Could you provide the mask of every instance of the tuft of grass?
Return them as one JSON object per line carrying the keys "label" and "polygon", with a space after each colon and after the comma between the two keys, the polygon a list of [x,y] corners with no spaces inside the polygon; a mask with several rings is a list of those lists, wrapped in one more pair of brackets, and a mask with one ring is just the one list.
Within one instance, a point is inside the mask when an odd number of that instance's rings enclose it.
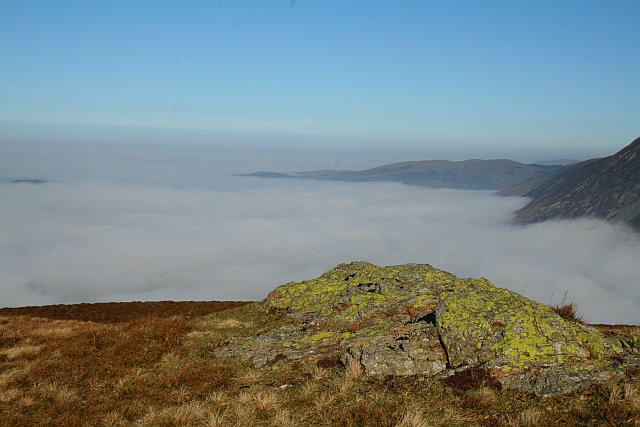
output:
{"label": "tuft of grass", "polygon": [[518,416],[518,423],[517,425],[525,427],[535,427],[540,425],[542,417],[542,411],[536,408],[527,408],[522,411]]}
{"label": "tuft of grass", "polygon": [[556,304],[550,306],[552,310],[565,320],[571,321],[572,322],[584,324],[585,320],[581,313],[580,314],[578,310],[576,304],[572,302],[568,303],[565,301],[569,290],[567,290],[564,295],[560,303]]}
{"label": "tuft of grass", "polygon": [[359,360],[352,357],[347,358],[345,373],[345,380],[353,380],[358,378],[362,376],[363,372],[363,368]]}

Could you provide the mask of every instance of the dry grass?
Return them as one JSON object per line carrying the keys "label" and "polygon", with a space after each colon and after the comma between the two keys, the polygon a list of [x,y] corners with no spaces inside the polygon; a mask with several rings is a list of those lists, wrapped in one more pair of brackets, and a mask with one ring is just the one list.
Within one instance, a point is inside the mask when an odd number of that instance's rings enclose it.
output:
{"label": "dry grass", "polygon": [[357,360],[349,361],[346,367],[327,362],[326,366],[277,364],[259,370],[254,368],[249,360],[214,358],[211,351],[224,344],[226,338],[238,333],[251,334],[282,324],[281,315],[264,313],[259,305],[250,305],[220,313],[193,318],[146,316],[125,323],[113,324],[33,318],[22,316],[0,317],[0,350],[4,356],[0,360],[0,418],[2,426],[99,426],[132,427],[207,426],[211,427],[254,426],[422,427],[431,426],[588,426],[640,425],[640,382],[635,376],[622,383],[588,389],[581,393],[544,399],[525,394],[493,388],[492,378],[479,370],[455,376],[451,385],[421,377],[374,377],[365,375]]}
{"label": "dry grass", "polygon": [[482,386],[476,389],[472,389],[466,392],[464,396],[466,402],[468,406],[478,408],[485,407],[489,407],[495,405],[498,401],[498,394],[496,390],[492,388],[486,386]]}
{"label": "dry grass", "polygon": [[578,323],[585,323],[585,319],[578,311],[576,304],[572,302],[568,303],[566,301],[568,290],[567,290],[564,295],[560,303],[556,304],[550,306],[554,312],[555,312],[563,319]]}
{"label": "dry grass", "polygon": [[518,416],[518,425],[525,427],[534,427],[539,425],[542,418],[542,411],[536,408],[529,408],[522,411]]}
{"label": "dry grass", "polygon": [[98,303],[64,304],[12,308],[8,307],[0,308],[0,316],[23,316],[31,318],[35,317],[59,320],[72,320],[89,321],[103,323],[120,323],[133,321],[142,317],[154,316],[161,317],[186,316],[184,317],[202,316],[244,306],[251,303],[246,301],[159,301],[155,302],[116,302]]}
{"label": "dry grass", "polygon": [[11,360],[23,356],[27,355],[32,356],[37,354],[41,349],[43,345],[22,344],[24,345],[19,345],[0,351],[0,356],[3,356],[9,360]]}
{"label": "dry grass", "polygon": [[413,408],[406,411],[403,415],[400,421],[395,427],[429,427],[429,425],[424,419],[423,414],[418,410]]}
{"label": "dry grass", "polygon": [[248,328],[254,325],[250,322],[241,322],[236,319],[231,318],[223,320],[216,322],[211,322],[211,325],[216,328],[222,329],[243,328]]}
{"label": "dry grass", "polygon": [[362,376],[363,372],[363,369],[360,361],[350,356],[347,360],[345,372],[345,378],[348,380],[354,380]]}
{"label": "dry grass", "polygon": [[464,391],[482,388],[486,388],[501,389],[501,384],[489,371],[479,368],[472,367],[456,373],[446,378],[444,382],[453,388],[459,391]]}

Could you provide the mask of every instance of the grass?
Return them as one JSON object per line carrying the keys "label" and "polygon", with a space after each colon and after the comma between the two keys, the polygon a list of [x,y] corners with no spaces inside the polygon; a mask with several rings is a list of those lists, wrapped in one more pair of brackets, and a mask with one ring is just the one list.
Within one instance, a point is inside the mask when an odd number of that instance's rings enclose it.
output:
{"label": "grass", "polygon": [[266,313],[259,303],[201,316],[146,316],[120,323],[104,323],[19,316],[0,316],[0,418],[2,426],[282,426],[405,427],[452,426],[640,426],[640,379],[632,372],[626,381],[604,387],[592,387],[577,393],[543,399],[528,394],[499,389],[485,372],[473,372],[453,377],[451,384],[423,377],[375,377],[364,375],[358,364],[348,363],[346,368],[330,362],[313,365],[299,365],[277,362],[256,370],[249,359],[213,357],[212,351],[222,346],[228,337],[258,333],[283,324],[282,313]]}
{"label": "grass", "polygon": [[483,388],[491,388],[501,390],[502,386],[500,382],[490,373],[486,370],[473,367],[456,373],[442,380],[449,386],[459,391],[465,391]]}
{"label": "grass", "polygon": [[567,290],[564,295],[560,303],[551,305],[550,306],[555,313],[565,320],[567,320],[578,323],[585,324],[585,318],[578,311],[577,306],[574,302],[567,303],[566,301],[568,290]]}

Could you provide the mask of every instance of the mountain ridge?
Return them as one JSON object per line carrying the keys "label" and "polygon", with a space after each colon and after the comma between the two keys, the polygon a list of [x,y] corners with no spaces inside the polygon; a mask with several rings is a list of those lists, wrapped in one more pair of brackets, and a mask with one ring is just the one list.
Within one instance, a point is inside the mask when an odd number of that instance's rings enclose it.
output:
{"label": "mountain ridge", "polygon": [[504,195],[520,195],[534,199],[516,213],[515,223],[534,223],[556,218],[594,217],[610,221],[624,222],[636,229],[640,229],[640,136],[615,154],[604,158],[591,160],[568,166],[549,172],[531,180],[528,185],[524,182],[513,188],[505,189],[497,194]]}
{"label": "mountain ridge", "polygon": [[483,160],[477,158],[463,161],[433,160],[411,161],[390,164],[360,171],[340,170],[319,170],[286,174],[264,171],[247,174],[242,176],[256,176],[266,178],[290,178],[345,181],[352,182],[399,182],[405,184],[437,188],[444,188],[478,190],[500,190],[511,186],[530,178],[541,174],[549,170],[549,166],[539,165],[529,165],[507,159]]}

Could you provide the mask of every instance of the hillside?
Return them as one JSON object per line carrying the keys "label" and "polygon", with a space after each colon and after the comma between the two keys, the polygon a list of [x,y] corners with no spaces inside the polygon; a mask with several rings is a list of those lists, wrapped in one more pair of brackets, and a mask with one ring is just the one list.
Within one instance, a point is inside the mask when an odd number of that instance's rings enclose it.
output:
{"label": "hillside", "polygon": [[475,159],[456,162],[444,160],[413,161],[397,163],[360,171],[321,170],[286,174],[262,171],[246,175],[268,178],[291,178],[348,181],[353,182],[398,182],[406,184],[437,188],[444,188],[478,190],[499,190],[516,184],[547,171],[549,167],[541,165],[528,165],[506,159],[496,160],[481,160]]}
{"label": "hillside", "polygon": [[257,303],[207,316],[186,319],[182,316],[163,318],[141,316],[133,322],[113,324],[0,315],[0,419],[5,427],[61,426],[183,426],[187,427],[266,426],[416,427],[433,426],[525,426],[632,425],[640,419],[640,379],[632,373],[628,379],[603,386],[588,387],[580,393],[541,399],[527,393],[500,390],[479,372],[453,377],[449,383],[428,380],[419,376],[402,377],[366,376],[356,369],[346,369],[338,365],[301,365],[276,363],[264,369],[255,369],[250,361],[213,357],[210,352],[230,337],[239,334],[252,334],[277,325],[278,315],[267,315]]}
{"label": "hillside", "polygon": [[[341,265],[312,281],[282,285],[266,300],[205,315],[193,315],[194,304],[161,303],[167,310],[187,309],[189,314],[165,317],[142,315],[119,323],[103,323],[104,313],[89,321],[49,319],[64,310],[31,307],[0,313],[0,417],[3,426],[184,426],[266,426],[415,427],[438,426],[603,426],[640,424],[640,370],[627,364],[640,354],[640,327],[585,327],[555,319],[537,331],[515,317],[513,326],[500,312],[529,305],[518,296],[497,308],[498,319],[488,323],[482,318],[460,316],[461,324],[453,324],[451,314],[463,314],[466,308],[455,304],[476,296],[461,289],[438,309],[444,330],[443,340],[423,348],[430,335],[411,337],[411,330],[429,326],[433,319],[426,312],[448,283],[478,288],[481,292],[500,292],[483,279],[461,279],[423,264],[379,268],[363,262]],[[610,368],[624,375],[608,381],[583,385],[581,391],[542,398],[516,388],[507,390],[489,371],[467,366],[454,370],[446,366],[437,379],[426,375],[373,375],[377,349],[388,355],[407,353],[426,366],[440,366],[444,356],[463,361],[470,354],[481,358],[493,349],[460,341],[461,346],[451,346],[455,337],[464,337],[463,322],[474,328],[505,332],[486,335],[489,342],[504,336],[510,343],[504,349],[507,359],[537,357],[525,351],[511,352],[508,347],[517,344],[509,329],[542,346],[538,351],[565,361],[540,367],[555,372],[580,360],[589,361],[584,372],[568,370],[562,380],[570,384],[605,365],[595,349],[613,344],[617,355]],[[365,367],[348,359],[344,365],[333,357],[317,357],[312,348],[332,348],[327,327],[347,327],[343,337],[359,342],[396,335],[397,347],[361,347],[370,356]],[[352,312],[353,320],[367,322],[362,326],[331,321],[309,322],[307,316],[336,292],[362,302],[362,310]],[[408,312],[378,316],[370,304],[388,284],[410,293],[403,295],[418,306]],[[127,313],[138,312],[144,303],[116,305],[78,305],[66,312],[81,316],[112,310]],[[280,340],[279,333],[297,336],[298,341],[283,341],[279,351],[261,367],[255,366],[255,346]],[[243,337],[252,339],[241,356],[230,357],[217,354]],[[408,316],[405,328],[392,327],[371,335],[377,321],[397,322]],[[525,365],[504,371],[517,380],[519,368],[527,379],[539,372]],[[544,335],[567,353],[553,354],[539,338]],[[542,319],[554,317],[546,306],[535,305]],[[426,295],[411,296],[426,277]],[[430,353],[442,344],[453,351],[447,355]],[[599,336],[588,349],[571,340],[579,336],[582,343]],[[396,298],[393,293],[382,305],[387,312]],[[556,379],[541,377],[540,385],[556,385]],[[351,311],[347,300],[338,313],[347,314]],[[324,286],[326,293],[313,292],[316,285]],[[205,309],[228,306],[222,302]],[[307,359],[295,358],[306,350]],[[41,317],[29,316],[35,310]]]}
{"label": "hillside", "polygon": [[561,175],[573,169],[581,167],[588,163],[598,159],[592,159],[582,162],[578,162],[553,169],[532,177],[512,186],[500,190],[497,194],[503,196],[537,197],[538,192],[542,192],[544,188],[543,184],[548,182]]}
{"label": "hillside", "polygon": [[568,218],[591,217],[614,221],[624,222],[640,230],[640,137],[626,147],[611,156],[571,165],[552,171],[516,186],[502,191],[501,195],[520,195],[533,198],[531,202],[517,212],[515,223],[534,223],[556,218]]}

